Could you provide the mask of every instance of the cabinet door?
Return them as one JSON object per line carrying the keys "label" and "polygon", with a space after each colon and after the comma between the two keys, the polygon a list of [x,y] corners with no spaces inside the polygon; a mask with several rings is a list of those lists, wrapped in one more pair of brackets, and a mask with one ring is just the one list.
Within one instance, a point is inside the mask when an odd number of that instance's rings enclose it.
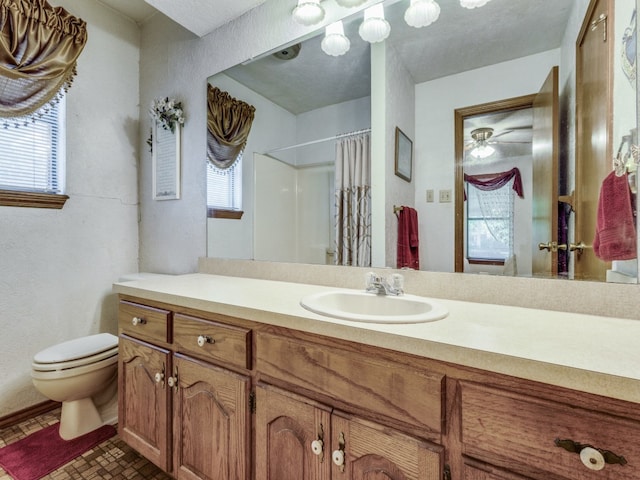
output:
{"label": "cabinet door", "polygon": [[174,474],[179,479],[246,480],[250,478],[249,460],[250,456],[249,441],[250,435],[249,378],[208,364],[175,354],[173,375],[178,378],[174,401]]}
{"label": "cabinet door", "polygon": [[331,471],[331,453],[329,449],[330,427],[330,408],[313,401],[267,385],[260,384],[256,390],[256,480],[329,480]]}
{"label": "cabinet door", "polygon": [[169,370],[169,351],[135,340],[121,337],[119,344],[119,357],[118,361],[119,375],[119,434],[122,439],[163,470],[169,471],[171,466],[170,458],[171,430],[168,415],[170,404],[170,389],[165,385]]}
{"label": "cabinet door", "polygon": [[442,454],[443,448],[374,423],[350,416],[340,412],[334,412],[332,418],[332,429],[331,443],[333,464],[332,469],[332,480],[440,480],[442,476]]}

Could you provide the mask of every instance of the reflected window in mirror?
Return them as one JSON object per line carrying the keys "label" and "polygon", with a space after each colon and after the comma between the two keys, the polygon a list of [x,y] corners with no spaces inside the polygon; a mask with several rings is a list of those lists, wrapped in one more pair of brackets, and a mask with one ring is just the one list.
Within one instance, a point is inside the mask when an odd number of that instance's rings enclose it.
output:
{"label": "reflected window in mirror", "polygon": [[222,218],[239,219],[242,215],[242,164],[243,156],[255,114],[255,107],[233,97],[227,92],[208,84],[207,95],[207,163],[208,167],[207,192],[208,216],[214,218]]}
{"label": "reflected window in mirror", "polygon": [[211,218],[240,218],[242,215],[242,154],[232,167],[225,170],[219,169],[210,163],[207,166],[207,200],[208,216]]}
{"label": "reflected window in mirror", "polygon": [[502,265],[506,259],[512,255],[513,249],[513,200],[514,196],[510,183],[496,190],[486,191],[481,190],[467,183],[467,258],[470,263],[476,263]]}

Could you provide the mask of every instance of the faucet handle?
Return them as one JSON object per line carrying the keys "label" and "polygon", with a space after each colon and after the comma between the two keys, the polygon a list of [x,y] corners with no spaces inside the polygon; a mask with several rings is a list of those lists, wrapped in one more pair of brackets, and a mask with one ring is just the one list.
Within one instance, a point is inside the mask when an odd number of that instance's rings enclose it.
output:
{"label": "faucet handle", "polygon": [[378,275],[374,272],[369,272],[365,274],[365,283],[366,289],[370,289],[370,288],[374,287],[374,284],[379,283],[380,279]]}
{"label": "faucet handle", "polygon": [[401,293],[403,292],[404,284],[404,279],[403,275],[396,273],[397,274],[392,274],[387,281],[390,287],[394,292]]}

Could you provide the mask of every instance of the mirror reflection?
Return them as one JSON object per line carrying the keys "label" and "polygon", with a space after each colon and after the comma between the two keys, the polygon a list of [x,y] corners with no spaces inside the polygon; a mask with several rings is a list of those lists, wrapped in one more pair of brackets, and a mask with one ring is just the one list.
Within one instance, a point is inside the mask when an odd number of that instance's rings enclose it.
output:
{"label": "mirror reflection", "polygon": [[[428,270],[608,280],[608,271],[623,273],[623,281],[635,281],[638,260],[601,261],[596,274],[580,274],[579,259],[591,256],[592,239],[596,225],[579,219],[575,213],[588,207],[597,213],[599,190],[611,169],[618,140],[636,133],[635,84],[620,65],[620,46],[634,15],[635,1],[615,0],[614,56],[618,57],[611,72],[610,118],[616,111],[606,133],[599,126],[582,123],[606,139],[599,154],[600,171],[582,175],[575,161],[577,151],[588,152],[594,148],[577,144],[577,115],[583,114],[579,99],[589,94],[576,85],[576,61],[589,58],[575,46],[583,24],[595,13],[598,2],[562,0],[523,2],[493,0],[481,8],[465,10],[456,2],[440,2],[441,14],[434,24],[418,29],[407,26],[403,17],[409,2],[386,4],[385,15],[391,26],[390,36],[382,43],[367,44],[357,33],[363,14],[356,14],[343,25],[351,47],[344,56],[328,56],[320,48],[324,33],[263,55],[209,78],[209,83],[256,108],[254,122],[242,157],[241,172],[208,172],[210,177],[240,178],[242,219],[219,217],[208,219],[208,256],[328,264],[334,264],[340,256],[336,247],[336,149],[342,140],[369,134],[371,169],[370,241],[372,266],[397,266],[398,218],[393,207],[407,205],[417,211],[420,269]],[[469,262],[464,174],[479,176],[509,171],[517,161],[524,187],[524,199],[516,196],[513,207],[517,218],[506,256],[496,265]],[[535,110],[522,107],[473,111],[475,107],[520,98],[534,98],[557,65],[557,124],[544,126],[555,138],[551,152],[552,188],[537,188],[535,151],[550,147],[542,140],[533,140],[533,121],[519,119],[509,124],[509,116]],[[410,183],[394,174],[395,129],[399,127],[413,143],[413,175]],[[487,144],[499,153],[486,164],[469,160],[473,142],[480,143],[492,128]],[[550,233],[538,237],[539,207],[554,212]],[[578,193],[587,176],[595,186]],[[458,135],[456,131],[458,113],[466,113]],[[500,152],[512,147],[511,162]]]}

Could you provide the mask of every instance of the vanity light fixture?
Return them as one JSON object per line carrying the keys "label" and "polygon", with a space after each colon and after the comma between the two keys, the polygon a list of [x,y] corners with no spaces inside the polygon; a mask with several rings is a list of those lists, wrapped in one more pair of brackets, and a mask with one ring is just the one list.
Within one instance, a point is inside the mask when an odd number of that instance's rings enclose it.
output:
{"label": "vanity light fixture", "polygon": [[336,2],[339,6],[343,7],[348,8],[356,7],[362,5],[367,0],[336,0]]}
{"label": "vanity light fixture", "polygon": [[333,56],[340,56],[346,53],[350,47],[350,40],[345,35],[342,21],[341,20],[327,26],[325,32],[325,36],[321,43],[322,50],[327,54]]}
{"label": "vanity light fixture", "polygon": [[306,26],[310,26],[321,22],[325,16],[324,8],[320,4],[320,0],[298,0],[298,4],[294,9],[292,13],[294,20],[298,23]]}
{"label": "vanity light fixture", "polygon": [[359,29],[359,33],[362,39],[370,43],[375,43],[383,41],[389,36],[390,30],[390,26],[384,15],[384,8],[381,2],[368,8],[364,12],[364,20]]}
{"label": "vanity light fixture", "polygon": [[412,27],[419,28],[430,25],[438,19],[440,14],[440,5],[434,0],[411,0],[410,5],[406,11],[404,17],[406,23]]}
{"label": "vanity light fixture", "polygon": [[474,8],[481,7],[487,4],[490,0],[460,0],[460,5],[465,8],[472,9]]}

